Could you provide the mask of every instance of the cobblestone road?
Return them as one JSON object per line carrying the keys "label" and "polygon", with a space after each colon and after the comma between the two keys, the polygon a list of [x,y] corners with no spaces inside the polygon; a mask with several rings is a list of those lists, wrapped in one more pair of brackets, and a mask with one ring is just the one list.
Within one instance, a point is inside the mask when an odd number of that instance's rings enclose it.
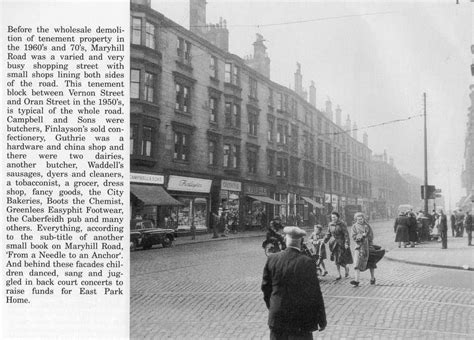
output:
{"label": "cobblestone road", "polygon": [[[260,246],[263,239],[249,238],[219,242],[184,245],[165,249],[159,248],[131,253],[131,339],[268,339],[267,312],[260,289],[261,275],[266,258]],[[320,279],[327,311],[328,326],[324,332],[314,334],[315,338],[330,339],[470,339],[474,338],[473,321],[473,296],[472,285],[474,273],[457,270],[417,266],[382,260],[376,272],[377,285],[369,286],[369,272],[362,273],[360,287],[354,288],[349,284],[350,278],[335,282],[335,267],[331,262],[326,263],[330,274]],[[392,246],[393,231],[389,222],[375,226],[377,242],[387,247]]]}

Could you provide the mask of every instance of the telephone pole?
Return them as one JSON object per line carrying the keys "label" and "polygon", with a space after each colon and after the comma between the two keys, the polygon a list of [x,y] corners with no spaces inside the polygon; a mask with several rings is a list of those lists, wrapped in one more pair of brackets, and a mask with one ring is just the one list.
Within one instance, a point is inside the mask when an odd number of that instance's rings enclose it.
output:
{"label": "telephone pole", "polygon": [[426,93],[423,93],[424,105],[424,213],[426,217],[428,214],[428,170],[427,165],[428,167],[427,160],[427,125],[426,104]]}

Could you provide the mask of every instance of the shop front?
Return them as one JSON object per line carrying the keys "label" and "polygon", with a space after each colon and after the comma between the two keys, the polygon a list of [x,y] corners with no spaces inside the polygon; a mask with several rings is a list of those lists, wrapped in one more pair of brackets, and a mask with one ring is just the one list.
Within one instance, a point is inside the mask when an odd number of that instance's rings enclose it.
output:
{"label": "shop front", "polygon": [[241,214],[241,200],[242,184],[243,183],[229,180],[221,180],[221,183],[219,199],[220,199],[219,206],[227,215],[227,220],[230,227],[236,230],[236,228],[241,229],[243,227],[241,223],[242,219]]}
{"label": "shop front", "polygon": [[131,173],[130,176],[130,207],[131,214],[130,219],[143,220],[152,220],[155,226],[166,228],[174,228],[176,227],[170,218],[173,208],[182,204],[173,198],[163,187],[164,181],[164,175],[137,173]]}
{"label": "shop front", "polygon": [[183,232],[191,230],[193,224],[197,231],[208,231],[210,210],[210,193],[212,180],[208,179],[170,175],[168,181],[167,189],[171,196],[182,204],[173,210],[171,217],[176,222],[177,230]]}
{"label": "shop front", "polygon": [[277,199],[269,198],[269,189],[268,187],[251,183],[245,183],[243,192],[244,194],[244,211],[243,218],[244,224],[246,229],[259,228],[266,228],[275,215],[281,209],[282,205],[286,205],[286,202],[281,202]]}

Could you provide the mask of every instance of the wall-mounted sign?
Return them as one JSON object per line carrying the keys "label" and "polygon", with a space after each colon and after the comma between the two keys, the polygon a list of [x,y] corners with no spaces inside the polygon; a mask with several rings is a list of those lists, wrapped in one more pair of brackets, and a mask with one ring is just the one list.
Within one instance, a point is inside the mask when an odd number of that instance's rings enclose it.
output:
{"label": "wall-mounted sign", "polygon": [[266,187],[264,187],[256,185],[247,184],[244,186],[244,190],[245,194],[249,195],[268,196],[268,191]]}
{"label": "wall-mounted sign", "polygon": [[236,191],[240,192],[242,190],[241,186],[241,182],[232,181],[228,180],[222,180],[221,183],[221,190]]}
{"label": "wall-mounted sign", "polygon": [[162,185],[164,184],[164,176],[162,175],[145,174],[141,173],[130,173],[130,182],[135,183],[144,183]]}
{"label": "wall-mounted sign", "polygon": [[331,203],[331,195],[329,194],[325,194],[325,203]]}
{"label": "wall-mounted sign", "polygon": [[206,179],[186,177],[170,175],[167,188],[169,190],[179,191],[196,192],[209,193],[211,188],[212,180]]}

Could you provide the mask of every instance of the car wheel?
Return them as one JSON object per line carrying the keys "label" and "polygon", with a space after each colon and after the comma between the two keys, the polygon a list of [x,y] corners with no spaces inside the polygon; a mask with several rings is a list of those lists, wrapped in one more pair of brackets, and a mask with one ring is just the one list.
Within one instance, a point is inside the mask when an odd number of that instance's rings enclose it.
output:
{"label": "car wheel", "polygon": [[162,243],[162,245],[164,248],[169,247],[172,245],[172,240],[170,236],[168,235],[167,235],[163,238]]}

